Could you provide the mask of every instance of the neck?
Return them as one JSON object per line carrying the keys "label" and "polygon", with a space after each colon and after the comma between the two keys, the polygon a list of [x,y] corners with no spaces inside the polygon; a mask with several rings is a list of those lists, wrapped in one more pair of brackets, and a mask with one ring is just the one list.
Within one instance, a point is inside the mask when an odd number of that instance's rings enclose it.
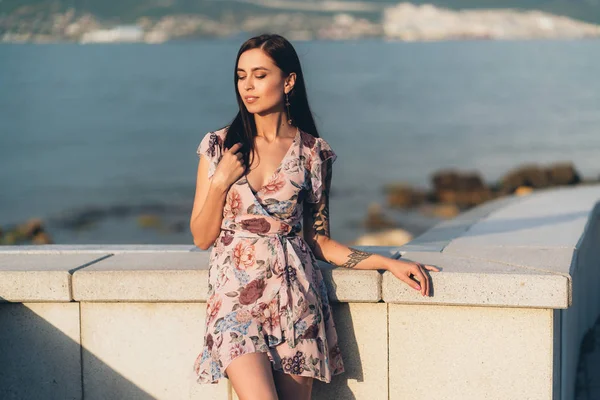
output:
{"label": "neck", "polygon": [[279,138],[293,136],[296,128],[287,122],[287,116],[285,112],[277,112],[262,116],[254,113],[254,117],[257,131],[257,136],[264,138],[267,142],[271,142]]}

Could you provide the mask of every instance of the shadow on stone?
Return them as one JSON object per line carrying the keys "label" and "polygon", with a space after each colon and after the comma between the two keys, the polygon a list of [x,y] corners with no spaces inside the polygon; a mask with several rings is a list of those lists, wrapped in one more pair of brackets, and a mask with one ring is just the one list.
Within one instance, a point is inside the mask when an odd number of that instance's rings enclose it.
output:
{"label": "shadow on stone", "polygon": [[118,373],[101,360],[81,347],[79,343],[79,303],[7,303],[0,297],[0,398],[4,400],[67,400],[119,398],[150,400],[155,398]]}
{"label": "shadow on stone", "polygon": [[364,380],[363,376],[361,356],[359,350],[349,304],[337,302],[337,286],[332,273],[335,268],[330,266],[320,267],[327,288],[328,298],[332,309],[332,313],[344,364],[345,370],[343,373],[332,377],[332,381],[328,384],[317,380],[314,381],[313,388],[313,399],[357,399],[348,385],[348,380],[351,379],[361,382]]}

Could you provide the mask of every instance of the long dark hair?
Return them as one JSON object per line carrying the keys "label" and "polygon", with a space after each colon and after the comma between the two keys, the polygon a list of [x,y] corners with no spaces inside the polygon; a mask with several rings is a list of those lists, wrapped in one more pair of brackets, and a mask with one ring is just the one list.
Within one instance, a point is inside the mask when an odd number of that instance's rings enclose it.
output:
{"label": "long dark hair", "polygon": [[234,85],[239,111],[229,126],[224,143],[224,148],[229,148],[238,142],[242,143],[242,148],[244,164],[248,168],[250,163],[249,158],[254,149],[254,138],[257,134],[256,124],[253,115],[249,113],[241,97],[237,87],[237,69],[240,57],[245,51],[257,48],[262,49],[287,76],[294,71],[296,78],[294,88],[288,93],[289,101],[289,111],[293,126],[315,137],[319,136],[308,102],[304,78],[298,56],[294,48],[288,40],[278,34],[263,34],[249,39],[242,44],[238,52],[234,69]]}

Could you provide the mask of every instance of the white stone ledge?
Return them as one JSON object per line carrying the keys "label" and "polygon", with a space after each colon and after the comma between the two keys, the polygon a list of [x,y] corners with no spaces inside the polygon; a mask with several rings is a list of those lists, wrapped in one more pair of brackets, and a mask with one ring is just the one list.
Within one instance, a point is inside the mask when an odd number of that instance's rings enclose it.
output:
{"label": "white stone ledge", "polygon": [[382,286],[382,299],[387,303],[454,305],[534,308],[568,308],[569,279],[560,275],[523,269],[495,262],[448,256],[441,253],[411,252],[403,255],[404,258],[439,267],[442,271],[431,273],[431,296],[425,297],[388,272],[383,273]]}
{"label": "white stone ledge", "polygon": [[[207,293],[209,252],[187,252],[183,253],[155,253],[117,254],[74,273],[73,278],[73,299],[77,301],[96,302],[128,301],[145,302],[174,302],[207,301]],[[325,263],[320,263],[331,300],[339,302],[378,302],[381,298],[381,274],[376,271],[352,271],[339,268],[335,269]]]}
{"label": "white stone ledge", "polygon": [[[192,246],[106,246],[96,245],[60,246],[26,246],[23,252],[16,251],[20,246],[8,246],[0,250],[0,301],[21,302],[54,301],[120,302],[203,302],[207,300],[208,264],[210,252],[200,250]],[[334,268],[327,263],[319,262],[331,301],[336,302],[377,302],[381,300],[381,274],[377,271],[348,270],[343,268]],[[393,257],[395,250],[385,247],[363,246],[359,249]]]}
{"label": "white stone ledge", "polygon": [[73,276],[73,298],[77,301],[92,301],[105,302],[118,301],[151,302],[175,302],[206,301],[206,293],[208,289],[208,266],[209,252],[187,252],[182,253],[138,253],[116,254],[84,269],[75,272]]}
{"label": "white stone ledge", "polygon": [[[509,197],[488,203],[441,224],[401,248],[367,246],[359,248],[393,258],[402,257],[440,267],[442,272],[432,274],[432,296],[425,298],[389,273],[335,268],[325,263],[320,264],[331,300],[335,302],[378,302],[513,307],[567,308],[572,302],[572,275],[578,248],[600,197],[600,185],[539,191],[527,197]],[[0,249],[0,297],[2,301],[171,302],[206,302],[209,252],[186,245],[85,245],[81,246],[51,245],[47,246],[7,246]]]}
{"label": "white stone ledge", "polygon": [[558,188],[538,191],[527,197],[508,197],[491,202],[467,212],[452,220],[440,224],[406,245],[396,249],[403,258],[438,266],[443,271],[429,274],[432,278],[433,297],[424,298],[388,273],[384,274],[382,284],[382,297],[385,302],[432,304],[454,304],[523,307],[566,308],[572,304],[572,279],[579,247],[588,230],[588,226],[600,209],[600,184],[570,188]]}
{"label": "white stone ledge", "polygon": [[116,245],[94,244],[90,245],[18,245],[4,246],[0,247],[0,254],[99,254],[144,253],[183,252],[187,251],[200,252],[203,251],[192,245],[146,245],[142,244],[128,245]]}
{"label": "white stone ledge", "polygon": [[[572,399],[582,339],[600,312],[599,278],[600,186],[540,192],[525,198],[510,198],[487,204],[442,224],[402,248],[364,247],[360,249],[439,266],[442,272],[431,274],[433,296],[425,298],[388,272],[351,270],[320,264],[328,289],[346,371],[327,385],[315,381],[315,399],[397,399],[414,398],[449,399]],[[201,386],[192,381],[192,360],[201,349],[206,308],[205,299],[209,253],[190,246],[93,246],[32,246],[0,248],[0,353],[11,366],[12,374],[0,374],[0,398],[54,398],[93,399],[99,398],[229,399],[233,398],[230,382]]]}
{"label": "white stone ledge", "polygon": [[0,253],[0,302],[68,302],[73,300],[71,292],[71,273],[77,269],[85,267],[103,258],[106,254],[89,255],[83,254],[60,255],[24,254],[8,254]]}

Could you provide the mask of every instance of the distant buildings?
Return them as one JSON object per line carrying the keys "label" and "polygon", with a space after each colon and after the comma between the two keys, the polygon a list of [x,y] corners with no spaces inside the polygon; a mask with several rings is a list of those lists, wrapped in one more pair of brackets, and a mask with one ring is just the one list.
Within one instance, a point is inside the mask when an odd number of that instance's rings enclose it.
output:
{"label": "distant buildings", "polygon": [[538,11],[527,11],[506,9],[466,10],[455,11],[436,7],[428,4],[417,6],[410,3],[401,3],[385,10],[383,14],[382,25],[385,38],[406,41],[427,41],[469,39],[546,39],[596,37],[600,35],[600,26],[579,21]]}
{"label": "distant buildings", "polygon": [[140,27],[133,25],[123,25],[108,29],[101,29],[88,32],[85,33],[81,36],[80,43],[105,43],[128,42],[141,42],[144,38],[144,32]]}

